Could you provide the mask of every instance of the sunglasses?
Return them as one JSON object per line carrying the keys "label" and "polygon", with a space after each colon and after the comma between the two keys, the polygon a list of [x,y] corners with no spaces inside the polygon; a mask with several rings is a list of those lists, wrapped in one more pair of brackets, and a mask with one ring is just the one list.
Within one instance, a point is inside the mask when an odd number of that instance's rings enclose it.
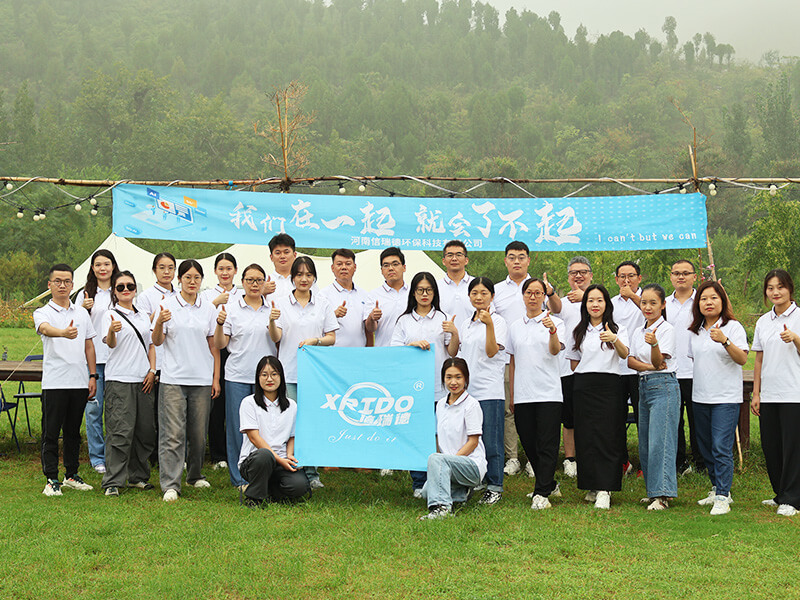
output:
{"label": "sunglasses", "polygon": [[120,283],[115,286],[116,291],[118,292],[122,292],[126,290],[131,291],[135,291],[136,289],[136,284],[134,283],[130,283],[124,284]]}

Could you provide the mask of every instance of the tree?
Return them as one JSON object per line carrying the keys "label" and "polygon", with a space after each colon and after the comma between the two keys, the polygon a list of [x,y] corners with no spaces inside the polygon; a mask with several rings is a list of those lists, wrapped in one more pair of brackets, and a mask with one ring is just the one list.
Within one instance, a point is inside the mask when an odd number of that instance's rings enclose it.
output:
{"label": "tree", "polygon": [[666,34],[667,48],[670,53],[674,53],[678,43],[678,38],[676,34],[677,22],[675,18],[671,16],[667,16],[662,27],[662,31]]}
{"label": "tree", "polygon": [[695,46],[691,41],[687,41],[683,46],[683,51],[686,65],[690,68],[694,67],[695,59]]}
{"label": "tree", "polygon": [[800,266],[800,202],[787,199],[780,193],[773,197],[766,192],[760,192],[753,200],[749,213],[753,223],[748,234],[741,239],[737,248],[747,270],[751,272],[762,273],[779,266],[795,274]]}
{"label": "tree", "polygon": [[723,116],[724,138],[723,145],[728,155],[739,171],[747,166],[752,156],[752,141],[748,128],[748,115],[745,107],[740,103],[736,103],[729,109],[723,107]]}

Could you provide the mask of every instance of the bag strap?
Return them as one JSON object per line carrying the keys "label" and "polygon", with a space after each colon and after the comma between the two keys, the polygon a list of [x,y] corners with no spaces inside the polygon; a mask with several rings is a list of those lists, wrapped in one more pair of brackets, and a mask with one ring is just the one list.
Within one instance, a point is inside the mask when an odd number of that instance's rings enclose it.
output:
{"label": "bag strap", "polygon": [[115,312],[130,325],[138,338],[149,359],[149,354],[143,338],[141,334],[138,330],[133,324],[125,315],[115,308],[114,311]]}

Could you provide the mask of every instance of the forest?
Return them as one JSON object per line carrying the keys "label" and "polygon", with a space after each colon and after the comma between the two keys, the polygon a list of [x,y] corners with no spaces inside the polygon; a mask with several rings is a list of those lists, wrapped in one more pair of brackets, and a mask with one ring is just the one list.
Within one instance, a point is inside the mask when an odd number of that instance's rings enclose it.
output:
{"label": "forest", "polygon": [[[690,16],[667,17],[661,31],[608,32],[590,40],[585,26],[566,32],[556,11],[546,15],[511,9],[501,16],[491,4],[468,0],[234,0],[222,3],[199,0],[158,3],[151,0],[75,0],[69,3],[11,0],[0,6],[0,176],[100,179],[224,179],[282,176],[263,158],[280,150],[256,132],[274,119],[270,95],[293,80],[308,86],[302,109],[314,118],[300,142],[310,162],[299,175],[425,175],[524,178],[589,177],[692,177],[688,148],[696,127],[700,177],[789,177],[800,173],[800,60],[768,51],[757,65],[740,61],[722,32],[691,30]],[[92,191],[36,184],[0,191],[0,297],[7,301],[25,300],[44,288],[46,268],[55,261],[80,262],[110,233],[110,194],[98,203],[98,214],[53,208]],[[708,196],[709,230],[717,270],[742,313],[760,312],[760,280],[766,269],[779,266],[800,274],[800,213],[797,193],[791,184],[772,194],[757,188],[719,184],[716,196]],[[648,280],[667,282],[668,262],[679,256],[710,263],[705,250],[646,252],[637,257]],[[560,274],[563,288],[568,255],[544,252],[534,258],[535,269]],[[475,257],[472,267],[498,279],[504,273],[498,256]],[[537,196],[564,196],[580,187],[554,184],[528,187]],[[216,246],[167,243],[178,254],[209,255]],[[383,187],[399,195],[432,193],[416,184],[388,183]],[[472,195],[519,196],[511,186],[487,185]],[[588,188],[577,195],[624,194],[633,191],[606,184]],[[591,258],[604,269],[601,281],[622,257],[599,252]],[[47,220],[32,221],[32,208],[48,209]],[[165,241],[142,244],[152,250],[164,248]]]}

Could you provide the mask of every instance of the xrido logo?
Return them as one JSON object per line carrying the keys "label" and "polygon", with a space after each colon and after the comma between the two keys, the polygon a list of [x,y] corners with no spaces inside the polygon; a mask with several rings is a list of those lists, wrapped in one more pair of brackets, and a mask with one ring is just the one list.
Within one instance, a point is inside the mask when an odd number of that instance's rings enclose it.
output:
{"label": "xrido logo", "polygon": [[[335,394],[326,394],[326,402],[320,407],[337,412],[343,420],[352,425],[361,426],[383,426],[408,424],[410,420],[410,411],[414,404],[414,397],[410,395],[404,395],[395,399],[385,387],[375,382],[362,382],[352,385],[343,395]],[[415,391],[421,391],[424,387],[423,382],[419,381],[413,385]]]}

